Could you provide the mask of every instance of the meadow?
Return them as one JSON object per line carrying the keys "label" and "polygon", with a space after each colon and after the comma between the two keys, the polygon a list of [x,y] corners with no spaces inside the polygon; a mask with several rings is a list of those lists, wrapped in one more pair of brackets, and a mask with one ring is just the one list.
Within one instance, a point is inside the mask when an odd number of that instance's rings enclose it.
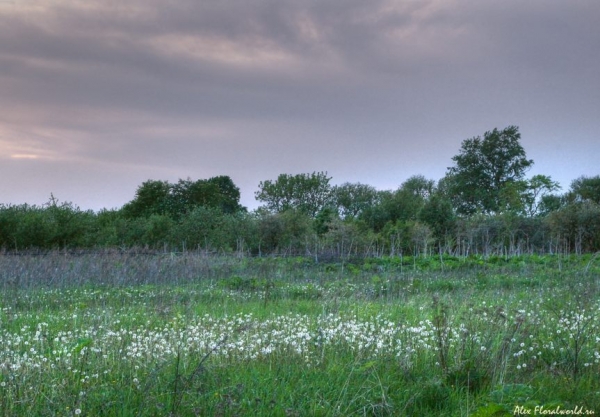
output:
{"label": "meadow", "polygon": [[249,416],[471,416],[550,415],[591,415],[600,411],[600,256],[531,255],[518,257],[399,257],[316,261],[310,258],[242,258],[191,253],[149,254],[115,251],[99,253],[0,254],[0,416]]}

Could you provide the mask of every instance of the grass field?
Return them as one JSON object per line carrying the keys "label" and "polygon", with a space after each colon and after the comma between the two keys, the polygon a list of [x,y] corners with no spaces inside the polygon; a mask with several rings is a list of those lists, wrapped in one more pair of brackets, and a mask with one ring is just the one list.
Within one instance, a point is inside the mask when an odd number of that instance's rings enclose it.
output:
{"label": "grass field", "polygon": [[263,259],[185,255],[86,254],[74,255],[54,253],[43,256],[0,255],[0,416],[195,416],[383,416],[387,415],[450,416],[558,415],[562,412],[578,416],[600,412],[600,257],[533,256],[514,258],[391,258],[325,263],[303,258]]}

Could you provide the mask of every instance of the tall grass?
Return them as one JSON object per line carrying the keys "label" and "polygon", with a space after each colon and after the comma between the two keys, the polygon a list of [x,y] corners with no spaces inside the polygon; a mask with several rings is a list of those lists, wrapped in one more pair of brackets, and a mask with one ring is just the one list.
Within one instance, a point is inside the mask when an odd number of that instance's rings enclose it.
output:
{"label": "tall grass", "polygon": [[579,407],[600,412],[600,340],[599,267],[592,258],[449,259],[412,260],[383,259],[341,264],[319,264],[307,259],[259,259],[213,258],[194,254],[153,256],[117,253],[75,256],[53,253],[43,256],[0,256],[0,415],[87,415],[91,416],[220,415],[346,416],[351,415],[512,415],[515,406]]}

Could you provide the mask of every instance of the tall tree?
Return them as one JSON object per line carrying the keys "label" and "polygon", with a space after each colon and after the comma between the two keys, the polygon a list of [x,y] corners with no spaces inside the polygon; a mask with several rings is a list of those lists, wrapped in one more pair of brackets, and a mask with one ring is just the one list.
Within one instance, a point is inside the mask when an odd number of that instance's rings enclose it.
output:
{"label": "tall tree", "polygon": [[171,185],[166,181],[148,180],[140,185],[136,191],[135,198],[131,201],[124,205],[123,210],[124,215],[129,218],[144,217],[148,217],[153,214],[166,214],[169,212]]}
{"label": "tall tree", "polygon": [[168,216],[177,219],[198,207],[207,207],[219,209],[223,213],[231,214],[244,209],[239,203],[240,195],[239,189],[228,176],[217,176],[207,180],[201,179],[196,181],[180,179],[177,183],[173,184],[166,181],[158,181],[150,180],[145,182],[137,189],[135,198],[123,207],[123,213],[129,218],[148,217],[155,214]]}
{"label": "tall tree", "polygon": [[431,196],[435,190],[435,181],[426,178],[422,175],[413,175],[401,184],[400,190],[402,190],[405,194],[425,200]]}
{"label": "tall tree", "polygon": [[444,198],[444,195],[440,193],[434,193],[425,203],[419,213],[418,219],[422,222],[426,223],[431,229],[435,237],[440,240],[453,232],[455,217],[451,203],[448,199]]}
{"label": "tall tree", "polygon": [[519,181],[523,181],[525,173],[533,164],[533,160],[527,159],[525,151],[520,143],[521,136],[516,126],[510,126],[502,130],[495,129],[485,133],[483,138],[476,137],[463,141],[459,154],[452,158],[456,165],[448,169],[447,175],[449,190],[458,213],[469,215],[477,212],[488,213],[499,213],[508,209],[511,203],[508,197],[512,197],[515,191],[519,190]]}
{"label": "tall tree", "polygon": [[220,195],[218,206],[224,214],[225,213],[230,214],[246,210],[240,203],[240,189],[234,183],[230,177],[221,175],[209,179],[208,182],[216,186]]}
{"label": "tall tree", "polygon": [[432,194],[435,190],[435,181],[426,179],[423,175],[415,175],[406,180],[396,191],[378,191],[376,195],[375,203],[363,209],[359,218],[376,231],[381,231],[387,223],[391,223],[412,221],[416,221],[419,213]]}
{"label": "tall tree", "polygon": [[524,208],[525,214],[531,217],[544,214],[548,209],[547,205],[551,201],[549,198],[552,192],[560,190],[560,186],[558,182],[552,180],[550,176],[542,175],[536,175],[527,181],[527,190],[524,195]]}
{"label": "tall tree", "polygon": [[244,209],[239,203],[240,197],[240,193],[239,189],[233,182],[229,176],[218,176],[205,180],[201,179],[196,181],[186,180],[181,180],[176,184],[172,185],[171,193],[173,201],[173,211],[179,215],[190,211],[199,206],[217,208],[223,213],[231,214]]}
{"label": "tall tree", "polygon": [[337,208],[340,215],[343,219],[352,219],[356,218],[363,212],[378,203],[379,196],[377,190],[372,186],[359,183],[347,183],[338,186],[334,186],[332,190],[333,200],[333,205]]}
{"label": "tall tree", "polygon": [[171,202],[170,211],[172,216],[177,218],[192,211],[196,207],[209,207],[213,208],[218,207],[221,197],[218,186],[206,180],[201,179],[193,182],[190,178],[185,180],[181,179],[175,184],[171,184]]}
{"label": "tall tree", "polygon": [[255,194],[256,199],[265,204],[265,208],[269,211],[276,213],[286,211],[291,209],[300,211],[314,218],[316,214],[331,202],[331,186],[328,182],[332,179],[327,176],[327,172],[314,172],[311,174],[300,174],[296,175],[280,174],[276,181],[266,180],[259,183],[259,189]]}
{"label": "tall tree", "polygon": [[600,174],[599,176],[589,177],[582,176],[572,182],[570,192],[567,198],[572,201],[591,201],[600,204]]}

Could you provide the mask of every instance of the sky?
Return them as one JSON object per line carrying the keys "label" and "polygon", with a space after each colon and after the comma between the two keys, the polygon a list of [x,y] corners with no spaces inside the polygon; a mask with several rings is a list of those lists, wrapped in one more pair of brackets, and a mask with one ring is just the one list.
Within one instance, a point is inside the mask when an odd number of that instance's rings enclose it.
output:
{"label": "sky", "polygon": [[519,126],[522,146],[535,164],[527,175],[549,174],[566,191],[574,178],[600,175],[600,3],[596,0],[501,0],[327,0],[0,0],[0,204],[45,204],[52,194],[60,201],[70,201],[84,210],[116,209],[134,198],[137,187],[146,180],[202,179],[228,174],[241,191],[241,203],[251,209],[258,207],[254,195],[260,181],[276,179],[278,175],[327,171],[332,183],[359,182],[381,189],[395,189],[413,174],[437,180],[443,177],[464,140],[513,125]]}

